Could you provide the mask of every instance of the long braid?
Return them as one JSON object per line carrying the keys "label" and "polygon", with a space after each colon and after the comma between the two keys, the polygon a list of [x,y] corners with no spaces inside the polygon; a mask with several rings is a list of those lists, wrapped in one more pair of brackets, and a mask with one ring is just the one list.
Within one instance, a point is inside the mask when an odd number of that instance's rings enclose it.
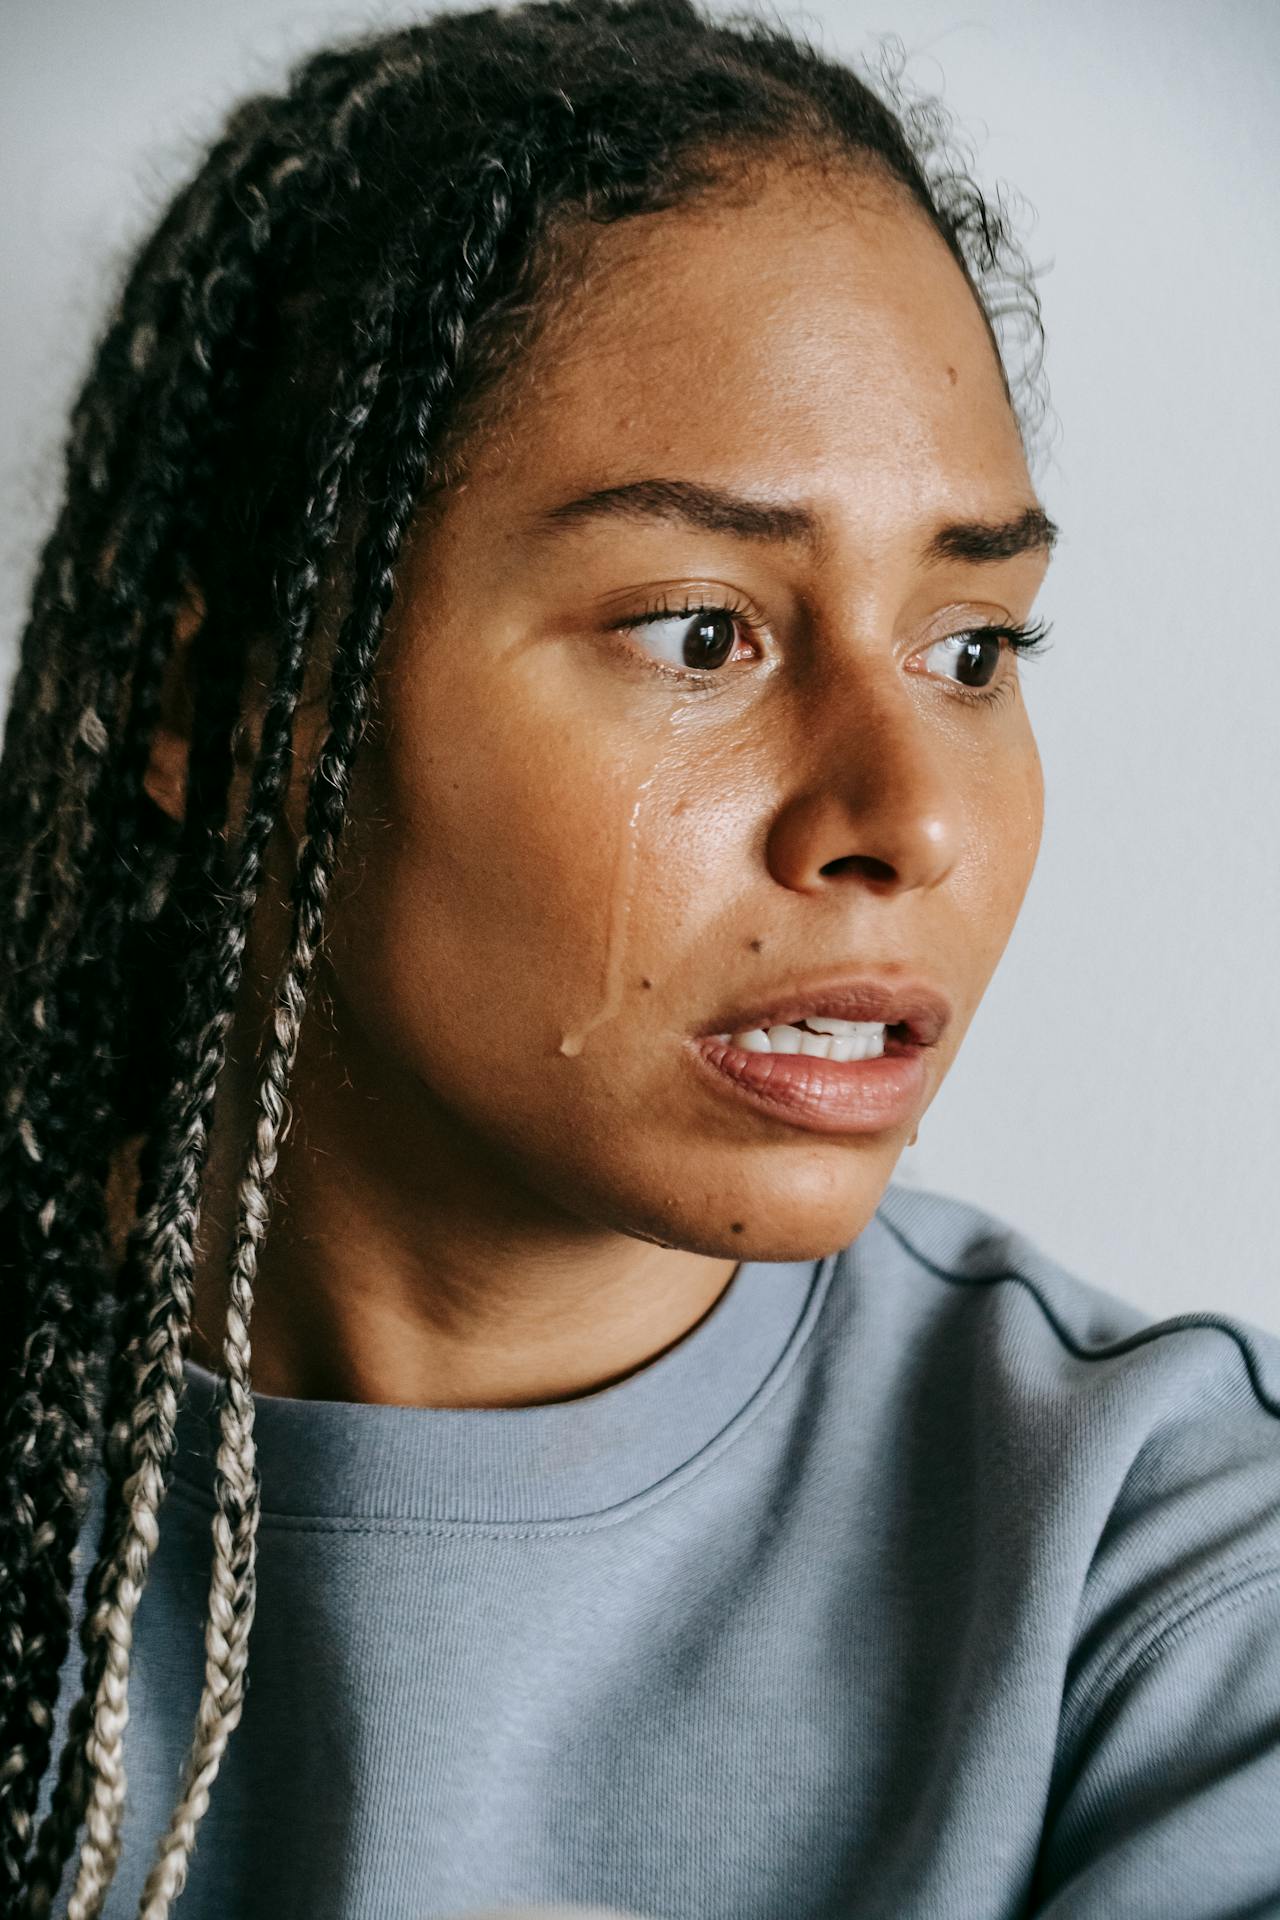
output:
{"label": "long braid", "polygon": [[[105,1660],[98,1665],[94,1729],[88,1740],[97,1781],[88,1811],[90,1831],[72,1899],[71,1915],[96,1911],[114,1869],[123,1804],[122,1734],[127,1717],[128,1652],[132,1618],[151,1550],[149,1521],[165,1494],[164,1464],[171,1445],[176,1406],[165,1396],[159,1428],[160,1472],[151,1474],[131,1457],[132,1476],[123,1494],[135,1511],[110,1553],[128,1597],[127,1606],[113,1610],[110,1590],[86,1621],[89,1639],[109,1642]],[[195,1207],[179,1258],[188,1270],[198,1210],[196,1196],[207,1128],[200,1127],[199,1108],[203,1101],[211,1108],[236,986],[223,969],[221,1012],[202,1038],[204,1058],[193,1106],[183,1120],[184,1138],[193,1136],[198,1151],[189,1166],[187,1199]],[[146,1351],[170,1376],[175,1392],[181,1391],[180,1358],[174,1359],[173,1340],[184,1338],[190,1317],[189,1271],[172,1289],[172,1305],[158,1308],[147,1331]],[[279,794],[273,790],[270,803],[251,812],[238,889],[244,903],[241,924],[233,930],[237,964],[256,891],[256,874]],[[296,702],[314,593],[319,581],[318,560],[306,559],[294,575],[289,590],[297,602],[298,634],[289,666],[291,697]],[[331,539],[339,501],[339,479],[367,406],[348,423],[350,436],[330,473],[324,472],[309,511],[320,501],[316,541],[321,552]],[[155,1388],[155,1367],[141,1381],[136,1400],[147,1405]],[[168,1249],[148,1250],[154,1275],[164,1273]],[[58,1832],[65,1839],[67,1820],[58,1819]],[[292,631],[291,607],[286,608],[286,631]],[[49,1879],[56,1862],[49,1860],[43,1878]]]}
{"label": "long braid", "polygon": [[[230,755],[229,742],[233,700],[239,689],[239,654],[230,644],[222,661],[212,660],[198,677],[188,807],[183,839],[196,849],[197,878],[187,881],[185,892],[193,897],[191,906],[182,907],[182,925],[189,944],[207,913],[212,890],[199,897],[200,875],[213,885],[216,876],[217,834],[224,814]],[[126,1290],[116,1321],[112,1372],[107,1394],[106,1464],[110,1486],[121,1487],[126,1473],[126,1450],[137,1375],[136,1350],[142,1331],[136,1324],[139,1293]],[[42,1877],[38,1871],[32,1887],[33,1911],[44,1911],[78,1827],[86,1796],[82,1746],[90,1715],[91,1696],[82,1698],[72,1716],[68,1748],[63,1752],[62,1781],[54,1806],[62,1805],[62,1817],[46,1821],[42,1836],[45,1881],[52,1861],[52,1885],[44,1885],[42,1901],[34,1892]],[[145,1135],[141,1164],[140,1206],[145,1214],[164,1140],[159,1130]],[[81,1640],[86,1646],[88,1624],[96,1616],[111,1555],[100,1556],[89,1581]],[[158,903],[142,902],[139,907],[139,918],[153,919]],[[173,1048],[160,1041],[161,1063],[172,1056]],[[157,1006],[150,1007],[147,1016],[154,1022]]]}
{"label": "long braid", "polygon": [[[18,1119],[17,1138],[36,1166],[28,1181],[29,1207],[16,1217],[14,1240],[27,1256],[17,1261],[28,1277],[27,1329],[6,1430],[9,1498],[4,1553],[6,1612],[53,1621],[53,1632],[12,1630],[17,1653],[3,1698],[6,1710],[15,1697],[33,1723],[37,1755],[49,1725],[43,1694],[60,1666],[68,1626],[63,1601],[70,1549],[81,1516],[95,1407],[88,1374],[90,1358],[100,1344],[107,1296],[100,1282],[90,1294],[83,1283],[102,1271],[102,1184],[105,1135],[113,1110],[114,1002],[96,993],[96,976],[107,971],[115,906],[102,899],[102,865],[85,883],[87,940],[75,943],[53,991],[40,997],[34,1017],[47,1042]],[[21,1847],[28,1829],[29,1783],[9,1766],[6,1839]],[[104,788],[101,806],[84,812],[76,854],[82,860],[94,837],[94,817],[112,819],[111,794]],[[7,1757],[27,1751],[23,1725],[5,1712],[4,1749]],[[94,731],[78,731],[100,754],[106,731],[96,710],[85,706]],[[146,715],[145,667],[134,687],[134,708]],[[56,1092],[67,1085],[79,1089],[74,1108]]]}
{"label": "long braid", "polygon": [[[288,951],[278,978],[231,1254],[204,1684],[180,1797],[148,1878],[141,1912],[160,1920],[184,1886],[197,1827],[242,1706],[254,1594],[258,1494],[248,1328],[290,1082],[397,557],[432,457],[445,469],[451,430],[516,364],[549,282],[556,228],[674,206],[717,183],[716,154],[775,143],[879,166],[905,185],[973,276],[1038,321],[1034,294],[1002,222],[962,176],[924,168],[937,122],[911,138],[857,77],[761,22],[712,22],[685,0],[527,0],[381,34],[311,57],[279,98],[248,101],[143,252],[73,418],[66,505],[41,562],[0,760],[0,1021],[0,1254],[20,1302],[22,1351],[5,1384],[4,1471],[10,1521],[0,1557],[0,1890],[24,1888],[26,1914],[47,1914],[82,1820],[87,1821],[68,1920],[99,1914],[118,1862],[125,1793],[123,1746],[133,1619],[156,1545],[181,1397],[206,1146],[266,850],[290,770],[293,721],[328,562],[343,553],[346,515],[364,520],[330,677],[329,734],[311,779]],[[186,817],[176,851],[140,790],[186,574],[205,588]],[[84,1690],[72,1711],[50,1808],[27,1864],[34,1796],[47,1762],[68,1618],[69,1570],[100,1416],[106,1484],[103,1523],[80,1626]],[[280,641],[241,839],[229,870],[221,840],[248,611]],[[118,1274],[105,1259],[102,1175],[124,1112],[142,1137],[135,1217]],[[144,1041],[144,1012],[163,977],[167,1023]],[[305,429],[327,407],[323,441]]]}
{"label": "long braid", "polygon": [[[55,1686],[69,1631],[65,1600],[72,1544],[82,1516],[94,1408],[85,1377],[89,1356],[101,1342],[107,1295],[80,1302],[63,1277],[102,1271],[102,1134],[113,1113],[120,933],[132,905],[134,875],[99,856],[84,889],[81,949],[69,952],[55,993],[40,993],[31,1017],[46,1042],[35,1079],[12,1078],[9,1103],[18,1142],[43,1175],[38,1204],[18,1218],[19,1270],[30,1276],[29,1335],[7,1424],[11,1466],[3,1564],[7,1610],[54,1620],[54,1631],[23,1636],[20,1624],[9,1629],[19,1653],[8,1672],[5,1703],[17,1696],[35,1731],[4,1718],[6,1879],[17,1878],[38,1774],[24,1778],[13,1756],[44,1759],[52,1726],[46,1694]],[[140,656],[131,676],[130,714],[117,732],[113,782],[102,781],[96,807],[92,777],[60,795],[62,814],[80,820],[72,853],[79,868],[102,843],[110,851],[134,843],[142,766],[152,729],[172,615],[171,580],[180,546],[180,507],[174,508],[216,392],[216,344],[210,341],[204,295],[217,275],[226,294],[228,266],[215,256],[215,266],[186,298],[193,326],[188,347],[158,397],[154,476],[128,488],[99,601],[109,617],[94,630],[101,647],[97,689],[85,693],[77,735],[100,770],[110,735],[94,703],[125,673],[131,641]],[[74,1105],[50,1099],[50,1090],[79,1078],[82,1096]],[[52,1409],[52,1465],[42,1463],[42,1412]],[[225,333],[244,315],[244,298],[226,303]],[[259,224],[247,234],[251,251],[262,252],[267,237]],[[44,1243],[33,1248],[24,1226],[33,1213]],[[153,609],[140,623],[129,618],[136,604]],[[58,1150],[69,1126],[76,1152]],[[60,1243],[49,1240],[59,1214],[63,1227]],[[77,1205],[83,1193],[89,1219],[82,1225]],[[204,240],[199,230],[190,243],[200,257]],[[182,376],[194,368],[195,377],[183,392]],[[87,1055],[80,1036],[92,1034]]]}
{"label": "long braid", "polygon": [[[16,682],[7,727],[30,754],[40,747],[39,728],[20,704],[27,691],[52,730],[61,723],[89,749],[61,781],[53,754],[48,778],[24,792],[24,825],[6,840],[16,850],[15,913],[5,927],[6,980],[35,1002],[64,958],[73,915],[84,921],[77,890],[84,861],[103,822],[88,809],[100,776],[121,771],[135,742],[120,739],[116,703],[141,643],[135,621],[150,608],[153,625],[161,615],[152,568],[174,570],[179,522],[191,520],[199,496],[191,490],[222,417],[213,401],[225,354],[255,290],[256,261],[272,241],[272,222],[238,212],[241,197],[258,192],[252,176],[267,169],[281,142],[279,130],[261,127],[261,103],[252,100],[239,110],[198,181],[179,198],[137,265],[89,380],[69,449],[68,504],[46,554],[29,633],[58,613],[64,623],[28,653],[48,662],[42,677]],[[133,375],[132,390],[114,418],[95,393],[118,384],[122,357]],[[50,828],[65,839],[78,833],[80,847],[50,854],[41,845]],[[15,1041],[26,1023],[17,999],[5,1018],[5,1033]],[[17,754],[3,793],[17,806],[23,768]],[[56,644],[64,630],[77,677],[67,675]],[[135,432],[143,415],[156,422],[139,455]],[[49,599],[48,581],[61,583],[56,607]],[[19,1061],[32,1059],[31,1047],[14,1045]],[[162,660],[169,644],[163,635],[152,651]],[[41,907],[35,937],[22,937]],[[149,717],[143,688],[138,720]],[[38,884],[32,863],[44,852]]]}
{"label": "long braid", "polygon": [[[16,681],[6,726],[15,748],[6,747],[6,805],[22,810],[24,826],[4,837],[19,857],[13,915],[4,928],[6,976],[12,978],[24,956],[20,939],[39,905],[38,950],[57,956],[56,940],[75,901],[75,872],[56,860],[46,863],[45,888],[63,885],[42,899],[31,880],[43,828],[56,803],[68,815],[79,797],[76,787],[58,783],[56,754],[46,750],[63,730],[71,702],[94,688],[94,674],[113,663],[101,650],[98,622],[104,611],[131,614],[127,585],[114,581],[111,537],[119,538],[122,524],[146,528],[160,506],[158,533],[164,535],[163,509],[155,494],[166,478],[163,467],[137,458],[136,431],[148,413],[167,431],[166,409],[177,369],[161,344],[181,327],[194,290],[192,268],[204,258],[221,163],[239,144],[234,124],[210,160],[210,170],[179,195],[135,267],[75,411],[67,452],[66,503],[44,555],[27,632],[40,631],[46,645],[38,652],[24,641],[23,654],[42,669]],[[64,633],[94,642],[78,657],[79,683],[62,674],[57,642]],[[44,785],[22,786],[28,762],[46,767]],[[185,474],[181,461],[168,471],[170,480],[180,486]],[[252,102],[236,118],[251,115]]]}
{"label": "long braid", "polygon": [[[139,1920],[164,1920],[185,1882],[188,1859],[226,1744],[242,1713],[244,1670],[254,1607],[254,1545],[260,1496],[252,1436],[249,1327],[258,1257],[270,1220],[271,1189],[294,1062],[344,821],[352,769],[367,722],[373,674],[386,615],[394,593],[395,567],[425,476],[431,427],[449,386],[466,336],[466,323],[496,263],[530,169],[523,153],[510,170],[495,161],[480,178],[477,209],[457,241],[456,288],[438,285],[427,300],[423,342],[414,355],[430,369],[402,414],[377,487],[384,509],[368,526],[356,552],[352,606],[342,631],[332,671],[328,734],[310,782],[305,829],[293,891],[294,911],[288,956],[275,992],[274,1035],[259,1081],[256,1137],[239,1191],[239,1219],[232,1265],[226,1334],[227,1394],[221,1405],[205,1684],[183,1788],[142,1895]],[[378,349],[388,341],[395,316],[393,277],[382,315],[370,331]]]}
{"label": "long braid", "polygon": [[[42,887],[33,883],[32,866],[52,815],[71,829],[104,765],[93,756],[120,734],[111,702],[138,636],[129,630],[121,646],[109,639],[150,604],[154,619],[162,612],[147,592],[145,552],[122,569],[117,543],[127,536],[152,543],[152,559],[173,568],[178,517],[191,518],[195,483],[208,465],[207,441],[217,434],[221,412],[213,399],[219,379],[223,407],[234,400],[234,368],[221,365],[255,291],[259,260],[277,240],[280,215],[305,182],[315,155],[300,155],[286,104],[266,97],[247,101],[236,111],[197,179],[177,199],[136,265],[75,414],[68,452],[67,504],[45,553],[28,633],[73,615],[70,640],[92,636],[93,652],[81,649],[75,682],[59,671],[59,653],[46,630],[40,650],[25,643],[5,729],[14,742],[0,804],[25,808],[21,828],[3,836],[17,852],[14,913],[5,920],[4,978],[38,1003],[66,952],[59,943],[76,911],[81,858],[45,858]],[[44,753],[49,772],[43,784],[22,789],[23,758],[39,757],[42,719],[51,739],[69,728],[92,751],[82,757],[84,781],[58,781],[55,753]],[[137,458],[132,436],[148,416],[157,423],[146,461]],[[120,387],[122,367],[134,376],[125,401],[114,413],[101,397]],[[3,1024],[10,1037],[23,1031],[22,1007],[16,1005]],[[36,1059],[31,1045],[15,1045],[16,1066]],[[188,449],[180,442],[184,424],[199,431]],[[80,856],[88,852],[98,821],[81,837]],[[40,907],[33,954],[23,931],[34,923]],[[5,1116],[16,1111],[11,1089]]]}
{"label": "long braid", "polygon": [[[258,1253],[269,1222],[269,1185],[274,1171],[312,954],[305,929],[319,914],[328,875],[318,871],[314,842],[306,842],[301,859],[302,905],[296,910],[292,950],[278,993],[274,1038],[260,1081],[255,1141],[238,1192],[239,1215],[223,1351],[227,1362],[227,1392],[220,1408],[220,1436],[215,1475],[214,1551],[206,1632],[206,1674],[182,1792],[144,1890],[141,1910],[154,1920],[165,1914],[185,1882],[187,1862],[226,1744],[241,1715],[248,1638],[254,1611],[255,1540],[259,1507],[249,1362],[249,1326]],[[345,632],[333,669],[333,728],[311,788],[345,772],[353,752],[351,719],[357,704],[343,668],[351,645]],[[374,380],[382,370],[378,360],[369,370]],[[390,315],[377,335],[379,350]],[[368,619],[364,597],[357,611]],[[315,832],[309,807],[308,834]],[[397,519],[407,518],[407,502]]]}
{"label": "long braid", "polygon": [[[16,1693],[37,1725],[33,1742],[22,1725],[6,1726],[4,1786],[7,1791],[7,1833],[18,1848],[24,1841],[37,1771],[25,1781],[14,1760],[29,1753],[42,1762],[51,1719],[42,1689],[31,1681],[39,1666],[54,1688],[66,1641],[65,1590],[70,1551],[83,1503],[82,1469],[89,1435],[86,1416],[72,1437],[76,1449],[69,1467],[63,1465],[64,1505],[73,1524],[51,1539],[50,1519],[35,1533],[34,1512],[39,1499],[17,1488],[5,1506],[17,1529],[25,1523],[37,1552],[24,1554],[20,1540],[9,1539],[2,1559],[10,1598],[25,1564],[34,1574],[17,1603],[27,1611],[59,1615],[60,1632],[28,1637],[10,1671],[9,1695]],[[18,1437],[14,1452],[19,1472],[35,1460],[42,1402],[64,1418],[75,1402],[67,1391],[47,1392],[44,1376],[49,1365],[60,1356],[68,1368],[83,1364],[75,1349],[92,1345],[101,1323],[101,1312],[76,1342],[65,1324],[71,1305],[66,1289],[57,1290],[56,1277],[34,1301],[29,1317],[40,1330],[40,1345],[25,1351],[26,1391],[15,1395],[9,1412]],[[85,911],[84,923],[94,929],[90,964],[96,968],[102,955],[99,1017],[91,1023],[72,1017],[58,1023],[72,1039],[87,1026],[94,1037],[90,1065],[110,1058],[113,1036],[108,1019],[118,999],[111,991],[110,962],[119,952],[107,929],[112,918],[119,922],[129,909],[130,877],[127,871],[120,883],[110,873],[103,914]],[[150,732],[163,648],[153,644],[140,675],[135,673],[133,709],[118,757],[124,769],[122,789],[138,798],[138,770]],[[217,350],[204,310],[210,285],[218,284],[225,311],[224,334],[244,318],[244,302],[226,299],[230,272],[226,260],[216,255],[212,269],[204,259],[203,286],[187,297],[195,322],[189,356],[199,375],[213,375]],[[182,455],[183,412],[160,403],[159,467],[165,486],[179,488],[195,463]],[[136,582],[137,555],[117,548],[108,580],[123,607],[142,594]],[[242,137],[222,143],[235,162],[224,189],[231,201],[246,187]],[[149,529],[153,553],[166,554],[161,539],[166,519],[158,510],[154,485],[148,510],[137,514],[134,522]],[[16,1134],[24,1150],[49,1157],[27,1113],[20,1118]],[[246,234],[251,252],[261,254],[269,236],[261,219],[250,222]],[[147,624],[158,639],[168,625],[172,605],[162,600]],[[109,844],[128,845],[132,838],[128,818],[106,837]],[[39,1213],[41,1229],[47,1234],[57,1202],[51,1192]],[[95,1264],[89,1252],[73,1257],[64,1263],[87,1274]],[[82,1105],[73,1114],[77,1140],[84,1145],[86,1113]],[[248,155],[249,165],[278,161],[278,149],[261,156]],[[36,1017],[44,1032],[51,1028],[47,1009],[38,1005]],[[102,1121],[111,1109],[99,1101],[91,1118]],[[14,1261],[17,1270],[37,1272],[28,1259]],[[135,588],[131,597],[126,561],[135,568]],[[11,1087],[10,1112],[21,1092],[20,1081]],[[68,993],[77,974],[68,968],[63,991]],[[101,1178],[97,1168],[88,1168],[90,1189]],[[178,531],[175,527],[166,556],[171,562]],[[100,745],[106,730],[98,723],[93,738]],[[201,257],[203,242],[198,234],[193,244],[196,257]],[[10,1849],[7,1878],[15,1878]],[[189,396],[184,410],[189,417],[195,409]],[[87,830],[82,837],[86,848],[94,836]],[[40,1078],[57,1082],[56,1070]],[[42,1602],[40,1581],[51,1597]],[[236,117],[243,130],[245,111]]]}
{"label": "long braid", "polygon": [[[228,1396],[220,1411],[221,1439],[216,1462],[213,1566],[206,1634],[206,1675],[183,1795],[143,1896],[143,1908],[150,1914],[164,1914],[185,1880],[186,1860],[225,1746],[240,1717],[247,1643],[254,1605],[254,1544],[258,1513],[258,1486],[253,1443],[248,1328],[257,1251],[266,1230],[269,1214],[265,1192],[275,1166],[278,1133],[296,1044],[296,1023],[291,1045],[281,1039],[282,1014],[276,1014],[277,1039],[264,1071],[255,1146],[239,1192],[240,1216],[224,1346],[228,1367]],[[347,459],[371,408],[383,371],[391,310],[375,323],[367,366],[360,370],[348,422]],[[303,637],[309,612],[297,595],[289,624]],[[328,518],[330,535],[336,517],[341,475],[335,468],[328,491],[333,503]]]}
{"label": "long braid", "polygon": [[[200,1180],[218,1080],[237,1001],[249,924],[257,898],[265,853],[289,771],[294,716],[301,691],[322,560],[337,528],[344,479],[368,411],[365,367],[354,374],[355,400],[340,408],[339,436],[303,514],[302,560],[289,580],[277,678],[268,709],[228,912],[221,927],[207,1002],[215,1009],[199,1033],[195,1067],[176,1130],[177,1144],[152,1219],[144,1224],[138,1251],[146,1295],[152,1302],[134,1411],[128,1478],[122,1491],[129,1519],[115,1556],[116,1574],[93,1623],[106,1655],[98,1680],[88,1754],[96,1779],[86,1814],[88,1828],[69,1909],[70,1920],[83,1920],[99,1911],[117,1861],[125,1788],[123,1746],[133,1617],[157,1537],[156,1517],[165,1496],[191,1311],[195,1232],[199,1221]],[[370,379],[380,372],[381,348],[374,347]]]}

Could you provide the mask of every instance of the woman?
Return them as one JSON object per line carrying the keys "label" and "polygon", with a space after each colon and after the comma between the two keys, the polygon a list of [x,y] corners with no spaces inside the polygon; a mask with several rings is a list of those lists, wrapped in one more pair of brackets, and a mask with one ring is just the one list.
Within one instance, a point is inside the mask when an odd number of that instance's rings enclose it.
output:
{"label": "woman", "polygon": [[3,1253],[15,1340],[5,1383],[1,1793],[6,1913],[45,1914],[432,1916],[543,1901],[678,1919],[1280,1913],[1280,1342],[1209,1313],[1153,1325],[974,1207],[890,1184],[1004,950],[1037,856],[1043,789],[1018,676],[1055,530],[1031,482],[1024,441],[1036,392],[1000,363],[1010,313],[1037,340],[1037,295],[999,214],[948,161],[927,112],[905,113],[778,26],[708,19],[681,0],[548,0],[451,15],[316,54],[281,96],[247,100],[135,262],[72,421],[65,505],[39,568],[4,743]]}

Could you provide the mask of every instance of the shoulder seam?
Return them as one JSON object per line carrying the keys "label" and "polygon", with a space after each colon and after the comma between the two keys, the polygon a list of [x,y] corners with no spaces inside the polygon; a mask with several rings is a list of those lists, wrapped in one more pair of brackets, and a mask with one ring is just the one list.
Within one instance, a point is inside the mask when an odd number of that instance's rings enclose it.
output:
{"label": "shoulder seam", "polygon": [[[1045,1813],[1045,1827],[1056,1821],[1077,1781],[1085,1752],[1105,1736],[1119,1714],[1134,1682],[1156,1662],[1165,1649],[1221,1614],[1237,1611],[1255,1599],[1280,1591],[1280,1556],[1273,1552],[1246,1556],[1221,1570],[1221,1579],[1192,1603],[1179,1606],[1177,1596],[1167,1600],[1129,1635],[1124,1646],[1115,1650],[1100,1672],[1077,1696],[1070,1686],[1063,1698],[1053,1768],[1053,1778]],[[1191,1590],[1183,1589],[1184,1601]]]}
{"label": "shoulder seam", "polygon": [[1033,1279],[1013,1268],[975,1276],[953,1272],[931,1259],[878,1209],[875,1217],[914,1259],[940,1280],[960,1287],[988,1287],[1007,1280],[1019,1283],[1030,1294],[1062,1346],[1076,1358],[1091,1361],[1117,1357],[1183,1330],[1208,1329],[1224,1333],[1234,1342],[1243,1357],[1247,1376],[1259,1405],[1274,1418],[1280,1421],[1280,1401],[1271,1397],[1262,1382],[1260,1362],[1252,1346],[1237,1324],[1210,1313],[1184,1313],[1154,1324],[1105,1346],[1085,1347],[1065,1327]]}
{"label": "shoulder seam", "polygon": [[[1280,1591],[1280,1555],[1273,1552],[1250,1555],[1223,1568],[1218,1582],[1193,1600],[1185,1589],[1181,1605],[1177,1594],[1169,1598],[1131,1634],[1125,1647],[1117,1650],[1100,1675],[1088,1687],[1084,1701],[1071,1707],[1071,1718],[1078,1722],[1084,1715],[1091,1738],[1106,1731],[1133,1683],[1172,1645],[1220,1615],[1237,1611],[1255,1599]],[[1086,1718],[1097,1702],[1101,1708],[1092,1722]]]}

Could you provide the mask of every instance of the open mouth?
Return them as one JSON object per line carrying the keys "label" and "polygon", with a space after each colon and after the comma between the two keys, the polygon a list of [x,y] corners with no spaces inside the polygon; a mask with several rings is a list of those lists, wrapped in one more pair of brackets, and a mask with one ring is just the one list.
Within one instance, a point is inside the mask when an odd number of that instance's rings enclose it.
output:
{"label": "open mouth", "polygon": [[743,1030],[714,1036],[720,1043],[750,1054],[797,1055],[843,1063],[879,1058],[887,1052],[898,1052],[911,1045],[909,1023],[861,1022],[811,1015],[798,1022]]}
{"label": "open mouth", "polygon": [[944,992],[922,981],[885,980],[870,976],[799,984],[774,996],[727,1007],[694,1036],[698,1039],[714,1039],[739,1051],[824,1057],[840,1063],[897,1052],[930,1048],[940,1039],[952,1016],[952,1008]]}

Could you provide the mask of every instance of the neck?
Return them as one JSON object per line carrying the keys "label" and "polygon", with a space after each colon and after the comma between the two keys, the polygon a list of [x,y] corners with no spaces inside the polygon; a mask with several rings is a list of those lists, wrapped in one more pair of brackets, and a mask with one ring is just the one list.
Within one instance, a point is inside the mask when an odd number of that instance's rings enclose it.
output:
{"label": "neck", "polygon": [[[573,1217],[530,1189],[412,1080],[321,1024],[313,1009],[304,1025],[288,1101],[295,1118],[279,1151],[269,1228],[253,1282],[251,1381],[256,1391],[293,1398],[441,1407],[517,1407],[566,1401],[607,1388],[656,1360],[706,1319],[732,1280],[738,1264],[649,1243]],[[252,1127],[254,1028],[233,1038],[217,1098],[197,1241],[191,1357],[213,1372],[226,1372],[222,1343],[239,1178]]]}

